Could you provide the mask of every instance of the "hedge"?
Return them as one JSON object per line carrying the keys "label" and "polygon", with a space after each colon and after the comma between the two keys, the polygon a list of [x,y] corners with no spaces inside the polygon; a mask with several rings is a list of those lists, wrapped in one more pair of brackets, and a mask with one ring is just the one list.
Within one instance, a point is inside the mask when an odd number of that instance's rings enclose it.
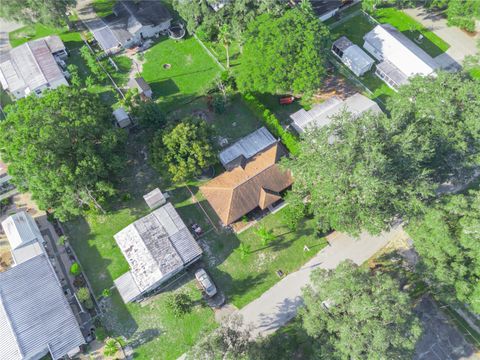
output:
{"label": "hedge", "polygon": [[258,116],[265,124],[267,128],[274,136],[279,137],[291,154],[296,155],[299,153],[299,143],[297,138],[292,134],[284,129],[275,115],[268,109],[251,93],[243,94],[243,98],[248,108]]}

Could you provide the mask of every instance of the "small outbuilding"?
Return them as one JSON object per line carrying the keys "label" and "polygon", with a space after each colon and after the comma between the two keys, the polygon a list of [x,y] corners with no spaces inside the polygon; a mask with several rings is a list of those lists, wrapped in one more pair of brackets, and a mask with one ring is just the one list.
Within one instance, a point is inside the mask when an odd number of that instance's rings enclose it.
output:
{"label": "small outbuilding", "polygon": [[333,54],[339,58],[356,76],[361,76],[367,72],[371,69],[375,62],[370,56],[357,45],[353,44],[347,37],[343,36],[335,41],[332,46],[332,50]]}
{"label": "small outbuilding", "polygon": [[138,77],[131,79],[128,84],[129,88],[133,89],[137,89],[139,94],[141,97],[145,97],[151,99],[153,95],[152,89],[151,88],[147,82],[145,81],[143,77]]}
{"label": "small outbuilding", "polygon": [[121,128],[125,128],[132,124],[131,119],[127,112],[121,107],[113,111],[113,115],[115,118],[117,126]]}
{"label": "small outbuilding", "polygon": [[166,202],[166,197],[161,191],[159,188],[155,188],[154,190],[150,192],[143,196],[144,199],[150,209],[155,209],[165,204]]}

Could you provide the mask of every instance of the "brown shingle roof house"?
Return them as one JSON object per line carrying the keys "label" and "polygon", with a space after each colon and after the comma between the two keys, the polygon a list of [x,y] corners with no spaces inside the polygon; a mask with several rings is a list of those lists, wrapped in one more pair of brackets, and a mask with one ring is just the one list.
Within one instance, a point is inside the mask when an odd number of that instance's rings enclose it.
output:
{"label": "brown shingle roof house", "polygon": [[264,209],[281,199],[280,192],[292,185],[292,178],[289,171],[284,171],[276,164],[281,157],[287,154],[281,143],[277,142],[267,149],[259,153],[241,165],[216,177],[200,188],[201,191],[224,224],[229,225],[251,211],[258,207]]}

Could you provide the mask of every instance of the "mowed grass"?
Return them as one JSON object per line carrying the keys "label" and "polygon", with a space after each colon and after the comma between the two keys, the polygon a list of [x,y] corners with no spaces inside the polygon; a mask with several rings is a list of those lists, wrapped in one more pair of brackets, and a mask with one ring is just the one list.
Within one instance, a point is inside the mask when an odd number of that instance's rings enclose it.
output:
{"label": "mowed grass", "polygon": [[[381,23],[388,23],[396,28],[420,47],[431,56],[435,57],[445,52],[450,46],[449,44],[414,19],[403,12],[393,7],[381,8],[375,12],[374,17]],[[424,36],[424,38],[420,44],[416,42],[420,34]]]}
{"label": "mowed grass", "polygon": [[58,28],[46,26],[39,23],[33,25],[29,25],[16,30],[9,33],[9,37],[10,43],[12,47],[16,47],[28,41],[33,40],[47,36],[52,35],[58,35],[69,49],[74,48],[80,47],[83,43],[81,37],[79,33],[74,31],[69,31],[67,27],[62,28]]}
{"label": "mowed grass", "polygon": [[[160,98],[161,102],[168,103],[170,108],[176,105],[178,106],[180,102],[189,100],[196,96],[202,95],[215,78],[221,72],[220,68],[193,37],[189,37],[184,40],[178,41],[165,38],[146,52],[142,75],[152,88],[155,98]],[[170,64],[169,68],[164,67],[165,64]]]}
{"label": "mowed grass", "polygon": [[93,0],[92,5],[95,12],[99,17],[105,17],[113,13],[113,8],[116,2],[116,0]]}

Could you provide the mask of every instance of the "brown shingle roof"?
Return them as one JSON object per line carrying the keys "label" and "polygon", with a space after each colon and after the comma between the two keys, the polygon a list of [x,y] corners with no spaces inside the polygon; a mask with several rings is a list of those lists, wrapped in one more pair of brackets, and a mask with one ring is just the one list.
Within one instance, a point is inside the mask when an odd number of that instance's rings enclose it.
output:
{"label": "brown shingle roof", "polygon": [[239,166],[216,177],[200,188],[202,192],[223,223],[227,225],[237,220],[257,207],[264,209],[276,201],[280,199],[279,193],[288,187],[292,184],[292,178],[289,172],[282,171],[276,163],[286,153],[281,144],[277,143],[272,146],[263,152],[258,154],[242,166]]}

